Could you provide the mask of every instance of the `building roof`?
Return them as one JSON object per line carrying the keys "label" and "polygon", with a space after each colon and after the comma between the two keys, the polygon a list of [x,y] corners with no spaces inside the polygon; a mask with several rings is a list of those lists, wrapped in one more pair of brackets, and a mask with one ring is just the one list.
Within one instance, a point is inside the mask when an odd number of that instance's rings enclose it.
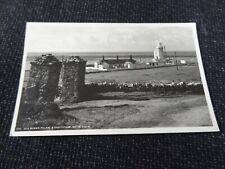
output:
{"label": "building roof", "polygon": [[127,62],[135,63],[137,61],[133,59],[103,59],[105,60],[101,60],[100,63],[100,64],[104,63],[111,64],[123,64]]}

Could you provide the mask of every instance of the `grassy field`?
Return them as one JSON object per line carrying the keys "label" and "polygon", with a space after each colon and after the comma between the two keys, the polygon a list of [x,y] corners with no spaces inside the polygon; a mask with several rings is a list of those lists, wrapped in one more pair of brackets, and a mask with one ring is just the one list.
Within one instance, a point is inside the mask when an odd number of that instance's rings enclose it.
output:
{"label": "grassy field", "polygon": [[[177,67],[171,67],[157,68],[151,69],[131,70],[118,71],[106,72],[94,73],[86,74],[85,77],[85,83],[108,82],[115,82],[122,83],[129,82],[133,83],[150,82],[156,81],[154,82],[165,82],[165,83],[174,81],[175,82],[183,81],[186,82],[191,82],[189,81],[196,82],[201,82],[200,77],[199,68],[196,66],[179,66],[178,72],[176,68]],[[26,71],[25,74],[24,82],[23,86],[26,86],[27,81],[29,77],[29,71]]]}
{"label": "grassy field", "polygon": [[129,82],[135,83],[136,82],[140,83],[143,82],[154,82],[152,81],[161,82],[172,82],[172,81],[176,82],[183,81],[188,82],[192,81],[196,82],[200,82],[200,77],[199,68],[196,66],[179,66],[179,70],[177,72],[176,67],[172,67],[156,68],[152,69],[132,70],[120,71],[106,72],[96,73],[86,74],[85,77],[85,82],[87,83],[100,82],[105,82],[103,81],[110,82],[116,82],[120,83]]}

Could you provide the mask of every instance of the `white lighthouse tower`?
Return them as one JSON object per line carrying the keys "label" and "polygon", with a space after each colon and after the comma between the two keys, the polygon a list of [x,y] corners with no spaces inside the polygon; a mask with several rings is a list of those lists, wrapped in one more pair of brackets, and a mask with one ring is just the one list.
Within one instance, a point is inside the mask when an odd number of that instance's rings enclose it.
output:
{"label": "white lighthouse tower", "polygon": [[164,48],[161,42],[159,42],[154,51],[154,56],[153,61],[155,61],[155,62],[164,60],[164,52],[165,46]]}

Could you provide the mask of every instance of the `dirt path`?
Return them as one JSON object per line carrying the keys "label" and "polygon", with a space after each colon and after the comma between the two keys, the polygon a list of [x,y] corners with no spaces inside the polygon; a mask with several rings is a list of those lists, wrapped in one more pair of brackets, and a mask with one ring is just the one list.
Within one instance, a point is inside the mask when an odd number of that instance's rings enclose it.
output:
{"label": "dirt path", "polygon": [[76,121],[68,121],[65,125],[81,125],[88,126],[91,128],[124,128],[147,127],[174,127],[183,126],[181,127],[190,126],[207,126],[212,125],[209,114],[205,99],[203,95],[186,95],[186,96],[171,98],[156,98],[148,100],[139,101],[123,100],[97,100],[84,102],[62,109],[64,110],[64,114],[68,115],[72,118],[76,118]]}

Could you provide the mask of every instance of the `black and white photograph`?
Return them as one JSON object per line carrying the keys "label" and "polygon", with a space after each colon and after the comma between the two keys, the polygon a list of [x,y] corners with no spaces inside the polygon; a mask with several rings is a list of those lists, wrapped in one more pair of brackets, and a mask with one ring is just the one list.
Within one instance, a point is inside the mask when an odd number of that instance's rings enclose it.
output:
{"label": "black and white photograph", "polygon": [[73,23],[47,23],[29,22],[26,27],[23,61],[16,104],[10,136],[40,136],[63,135],[88,135],[111,134],[139,134],[162,133],[205,132],[214,132],[219,131],[210,97],[199,47],[195,23]]}

